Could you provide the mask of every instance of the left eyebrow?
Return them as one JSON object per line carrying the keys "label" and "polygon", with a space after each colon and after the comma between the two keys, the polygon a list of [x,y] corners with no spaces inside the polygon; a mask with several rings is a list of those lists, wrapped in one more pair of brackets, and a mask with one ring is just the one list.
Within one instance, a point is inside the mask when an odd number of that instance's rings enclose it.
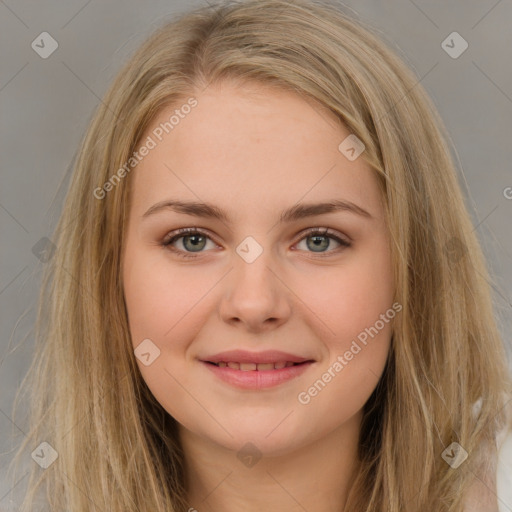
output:
{"label": "left eyebrow", "polygon": [[[331,213],[339,211],[344,211],[370,219],[374,218],[369,212],[354,203],[344,200],[333,200],[323,203],[301,203],[296,205],[281,212],[279,219],[279,223],[287,223],[314,216]],[[215,218],[226,223],[230,223],[230,219],[226,212],[216,206],[209,203],[198,202],[192,201],[188,202],[169,199],[157,203],[149,208],[141,217],[146,218],[151,215],[166,210],[172,210],[176,212],[193,216],[205,218]]]}

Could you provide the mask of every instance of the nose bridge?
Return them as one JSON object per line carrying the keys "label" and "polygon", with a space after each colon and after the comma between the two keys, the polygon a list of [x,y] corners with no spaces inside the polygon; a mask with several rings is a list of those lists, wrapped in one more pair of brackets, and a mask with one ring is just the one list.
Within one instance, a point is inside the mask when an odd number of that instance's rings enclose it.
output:
{"label": "nose bridge", "polygon": [[235,266],[232,278],[232,289],[239,295],[247,298],[254,295],[258,298],[269,298],[274,295],[275,290],[274,275],[271,270],[272,264],[272,251],[268,248],[264,248],[254,237],[248,236],[236,248]]}
{"label": "nose bridge", "polygon": [[264,248],[254,237],[249,236],[236,247],[236,254],[234,258],[234,267],[228,282],[228,287],[222,301],[221,314],[225,321],[239,320],[254,329],[264,324],[267,320],[272,319],[274,323],[283,321],[289,313],[290,309],[286,289],[277,276],[272,257],[273,252],[269,249]]}

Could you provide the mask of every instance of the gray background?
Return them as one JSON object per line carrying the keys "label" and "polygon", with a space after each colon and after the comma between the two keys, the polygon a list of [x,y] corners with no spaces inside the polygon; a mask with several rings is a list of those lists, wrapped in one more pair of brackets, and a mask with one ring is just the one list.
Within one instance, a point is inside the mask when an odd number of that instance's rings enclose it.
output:
{"label": "gray background", "polygon": [[[0,203],[1,248],[0,283],[1,338],[0,346],[0,508],[15,510],[10,484],[3,475],[15,449],[14,433],[22,437],[25,426],[22,419],[13,424],[11,417],[14,394],[28,367],[32,351],[35,308],[43,264],[34,254],[32,248],[43,237],[50,237],[63,201],[71,162],[93,112],[119,68],[146,37],[158,26],[189,7],[204,5],[202,1],[116,1],[82,0],[56,1],[0,0],[0,158],[1,172]],[[512,240],[510,226],[512,215],[512,188],[508,200],[504,193],[512,184],[512,30],[512,2],[508,0],[451,1],[373,0],[351,0],[344,3],[377,28],[414,70],[439,110],[452,138],[460,168],[460,181],[468,198],[474,225],[495,279],[493,286],[500,329],[509,345],[512,337]],[[46,59],[41,58],[30,45],[43,31],[49,32],[59,45],[56,51]],[[468,49],[455,60],[440,45],[455,30],[469,43]],[[501,456],[502,472],[512,476],[512,460],[509,453]],[[501,490],[501,511],[512,511],[512,497]]]}

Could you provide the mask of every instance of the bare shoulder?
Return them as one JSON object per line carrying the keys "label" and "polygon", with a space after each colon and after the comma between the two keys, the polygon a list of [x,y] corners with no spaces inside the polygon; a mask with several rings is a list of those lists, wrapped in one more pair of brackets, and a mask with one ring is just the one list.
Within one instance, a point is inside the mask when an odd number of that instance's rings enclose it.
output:
{"label": "bare shoulder", "polygon": [[496,476],[491,477],[490,475],[483,478],[475,478],[466,495],[464,502],[464,512],[499,512],[496,483]]}
{"label": "bare shoulder", "polygon": [[483,462],[482,467],[479,473],[474,475],[474,478],[466,494],[464,501],[464,512],[500,512],[498,501],[497,479],[498,467],[498,457],[499,447],[503,438],[506,434],[506,430],[498,436],[498,450],[489,450],[485,452],[485,459]]}
{"label": "bare shoulder", "polygon": [[[484,458],[482,467],[479,473],[474,475],[474,478],[465,496],[463,512],[500,512],[497,483],[499,470],[504,471],[499,466],[499,455],[502,450],[504,444],[511,444],[510,452],[512,455],[512,399],[506,395],[504,402],[505,422],[502,428],[498,433],[496,439],[496,445],[490,450],[484,450]],[[503,487],[503,481],[500,486]]]}

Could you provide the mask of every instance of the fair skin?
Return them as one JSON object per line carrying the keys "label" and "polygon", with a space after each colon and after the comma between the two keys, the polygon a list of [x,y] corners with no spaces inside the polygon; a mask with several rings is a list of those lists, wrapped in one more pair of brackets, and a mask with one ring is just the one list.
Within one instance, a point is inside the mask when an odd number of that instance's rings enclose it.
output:
{"label": "fair skin", "polygon": [[[148,367],[137,360],[143,378],[156,399],[179,423],[180,439],[186,457],[189,504],[200,512],[303,511],[338,512],[344,508],[357,464],[357,449],[362,410],[383,372],[390,345],[392,322],[388,322],[353,358],[346,358],[342,371],[332,372],[333,363],[347,352],[360,333],[371,326],[392,306],[394,290],[389,237],[376,179],[362,157],[350,162],[337,148],[350,132],[336,123],[333,115],[295,94],[257,84],[240,86],[226,82],[195,94],[198,104],[138,165],[131,176],[133,192],[123,258],[123,284],[134,350],[146,338],[159,348],[160,354]],[[240,349],[256,354],[265,350],[279,350],[309,361],[300,375],[264,389],[243,389],[220,378],[204,359],[224,351]],[[345,209],[279,223],[280,212],[298,204],[323,203],[334,200],[350,202],[369,212],[369,217]],[[194,216],[164,208],[144,216],[154,204],[170,199],[211,203],[226,212],[228,220]],[[171,246],[188,259],[162,245],[165,237],[179,228],[199,228],[207,233],[180,236]],[[236,250],[248,236],[264,251],[250,263]],[[297,399],[331,368],[331,377],[323,389],[304,404]],[[176,104],[158,113],[142,141],[177,108]],[[351,243],[347,248],[328,235],[303,233],[309,228],[331,228],[333,235]],[[257,463],[242,463],[248,441],[256,447]]]}

